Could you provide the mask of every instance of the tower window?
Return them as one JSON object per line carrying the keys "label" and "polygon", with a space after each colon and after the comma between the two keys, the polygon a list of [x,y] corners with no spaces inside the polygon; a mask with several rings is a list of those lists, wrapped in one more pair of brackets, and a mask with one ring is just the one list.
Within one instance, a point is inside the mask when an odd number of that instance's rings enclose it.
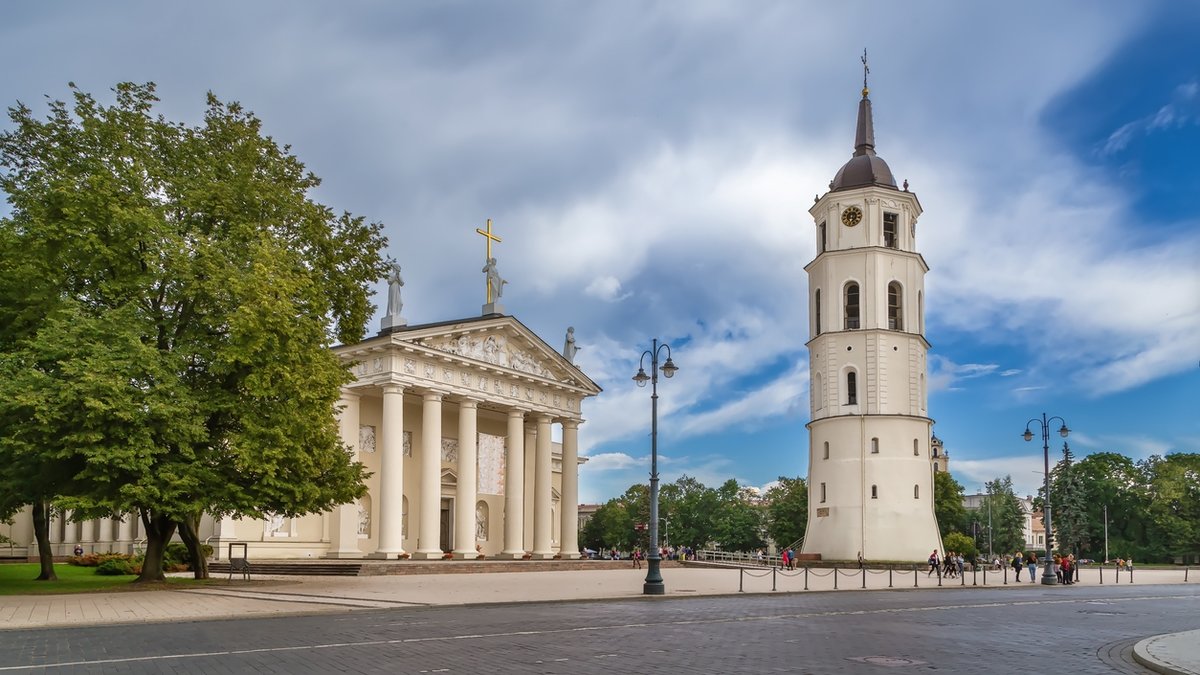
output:
{"label": "tower window", "polygon": [[871,498],[873,499],[877,499],[878,497],[878,493],[877,486],[872,484],[871,489]]}
{"label": "tower window", "polygon": [[913,493],[914,495],[914,499],[919,499],[919,484],[915,484]]}
{"label": "tower window", "polygon": [[825,441],[823,448],[823,459],[829,459],[830,455],[830,451],[829,442]]}
{"label": "tower window", "polygon": [[816,289],[815,293],[814,302],[815,332],[817,335],[821,334],[821,293],[820,289]]}
{"label": "tower window", "polygon": [[900,284],[896,282],[891,282],[888,286],[888,317],[889,329],[896,330],[903,330],[903,323],[902,290]]}
{"label": "tower window", "polygon": [[879,438],[871,438],[871,454],[879,454]]}
{"label": "tower window", "polygon": [[914,456],[919,456],[919,443],[918,439],[914,439],[913,444],[913,452]]}
{"label": "tower window", "polygon": [[819,226],[819,246],[818,253],[824,252],[827,246],[826,229],[826,222],[821,222]]}
{"label": "tower window", "polygon": [[898,218],[898,214],[885,212],[883,216],[884,222],[884,228],[883,232],[884,238],[884,246],[894,249],[898,247],[897,226]]}
{"label": "tower window", "polygon": [[939,452],[937,446],[933,446],[932,450],[932,454],[935,458],[939,456]]}
{"label": "tower window", "polygon": [[857,405],[857,399],[856,372],[852,370],[848,372],[846,378],[847,400],[847,405]]}
{"label": "tower window", "polygon": [[934,469],[935,473],[939,471],[940,470],[940,466],[939,463],[935,462],[934,465]]}
{"label": "tower window", "polygon": [[857,283],[850,282],[845,287],[845,296],[844,300],[845,308],[845,330],[859,329],[860,325],[859,313],[860,309],[859,298],[859,287]]}
{"label": "tower window", "polygon": [[826,483],[822,482],[820,485],[820,502],[825,504],[827,495],[826,487]]}

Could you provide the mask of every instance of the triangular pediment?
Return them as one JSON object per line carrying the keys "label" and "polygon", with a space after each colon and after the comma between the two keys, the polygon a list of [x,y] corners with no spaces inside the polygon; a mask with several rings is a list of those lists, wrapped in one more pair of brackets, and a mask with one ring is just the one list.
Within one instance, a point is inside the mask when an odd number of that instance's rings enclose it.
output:
{"label": "triangular pediment", "polygon": [[498,316],[469,321],[416,327],[390,334],[393,341],[404,342],[496,368],[585,389],[594,394],[600,391],[599,387],[563,356],[512,316]]}

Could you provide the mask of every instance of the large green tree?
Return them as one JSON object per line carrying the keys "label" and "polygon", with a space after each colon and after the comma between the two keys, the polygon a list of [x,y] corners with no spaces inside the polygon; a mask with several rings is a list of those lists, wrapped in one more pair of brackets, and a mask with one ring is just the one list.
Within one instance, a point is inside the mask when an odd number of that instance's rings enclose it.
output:
{"label": "large green tree", "polygon": [[44,121],[21,103],[9,110],[13,128],[0,135],[0,183],[12,210],[0,223],[0,458],[9,482],[23,480],[46,461],[71,468],[66,480],[45,484],[41,497],[88,515],[137,514],[148,542],[141,580],[160,580],[163,549],[181,522],[194,559],[202,559],[194,533],[185,531],[203,511],[220,516],[299,516],[350,501],[363,493],[364,469],[347,454],[335,424],[334,408],[349,372],[330,351],[333,341],[358,341],[372,311],[367,284],[386,273],[381,227],[348,214],[338,215],[309,197],[320,181],[285,147],[262,133],[261,122],[236,103],[223,103],[210,93],[203,122],[191,127],[154,114],[154,85],[122,84],[115,87],[115,103],[107,106],[72,86],[72,104],[54,101]]}
{"label": "large green tree", "polygon": [[966,525],[968,519],[966,510],[963,504],[964,492],[962,485],[957,482],[948,471],[936,471],[933,475],[934,508],[941,536],[943,540],[950,532],[964,532],[968,529]]}
{"label": "large green tree", "polygon": [[1152,456],[1143,462],[1142,468],[1148,484],[1149,496],[1147,512],[1151,534],[1148,557],[1165,560],[1185,556],[1195,557],[1200,551],[1200,454],[1171,453],[1164,457]]}
{"label": "large green tree", "polygon": [[808,511],[808,492],[805,478],[791,478],[780,476],[776,485],[769,488],[764,498],[766,513],[766,532],[778,547],[787,547],[803,539],[806,531]]}
{"label": "large green tree", "polygon": [[991,503],[993,535],[993,551],[1003,554],[1025,549],[1024,516],[1019,498],[1014,493],[1010,475],[987,482],[984,509]]}
{"label": "large green tree", "polygon": [[729,479],[716,490],[718,506],[713,518],[713,525],[712,537],[721,548],[728,551],[750,552],[765,546],[763,509],[752,491],[739,485],[735,479]]}
{"label": "large green tree", "polygon": [[1051,471],[1051,523],[1057,547],[1062,551],[1074,553],[1081,557],[1090,544],[1089,517],[1087,506],[1087,496],[1071,450],[1068,443],[1064,442],[1062,458]]}

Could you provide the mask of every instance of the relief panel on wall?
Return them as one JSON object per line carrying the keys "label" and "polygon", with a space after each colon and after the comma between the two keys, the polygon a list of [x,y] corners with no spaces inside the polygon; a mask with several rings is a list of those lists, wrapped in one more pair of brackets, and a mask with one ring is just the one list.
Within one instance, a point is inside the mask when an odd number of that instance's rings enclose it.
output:
{"label": "relief panel on wall", "polygon": [[505,475],[505,437],[487,434],[479,433],[478,438],[477,465],[477,490],[479,494],[504,495]]}

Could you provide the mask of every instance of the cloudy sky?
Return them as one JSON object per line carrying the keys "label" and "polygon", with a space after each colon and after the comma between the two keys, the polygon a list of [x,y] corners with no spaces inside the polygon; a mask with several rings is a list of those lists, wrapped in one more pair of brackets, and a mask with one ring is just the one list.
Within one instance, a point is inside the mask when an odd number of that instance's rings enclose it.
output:
{"label": "cloudy sky", "polygon": [[1027,494],[1040,482],[1041,448],[1019,439],[1027,420],[1044,412],[1067,419],[1075,452],[1120,451],[1139,458],[1171,450],[1200,452],[1200,163],[1200,4],[1167,2],[845,3],[757,2],[206,2],[8,2],[0,29],[0,92],[6,106],[68,97],[68,81],[103,98],[117,81],[156,82],[166,116],[195,123],[203,113],[205,91],[245,104],[324,181],[315,198],[383,224],[405,275],[405,314],[411,324],[475,316],[484,302],[483,241],[473,230],[494,218],[506,309],[556,347],[571,324],[581,347],[577,361],[606,391],[585,406],[581,500],[601,501],[646,478],[649,462],[650,393],[629,380],[653,336],[671,343],[680,372],[660,387],[660,455],[665,481],[686,473],[712,485],[731,477],[757,486],[808,471],[807,263],[814,257],[815,227],[806,210],[851,153],[864,47],[869,48],[877,149],[924,205],[917,245],[932,269],[926,280],[927,338],[932,342],[930,409],[958,480],[972,492],[988,479],[1008,473]]}

